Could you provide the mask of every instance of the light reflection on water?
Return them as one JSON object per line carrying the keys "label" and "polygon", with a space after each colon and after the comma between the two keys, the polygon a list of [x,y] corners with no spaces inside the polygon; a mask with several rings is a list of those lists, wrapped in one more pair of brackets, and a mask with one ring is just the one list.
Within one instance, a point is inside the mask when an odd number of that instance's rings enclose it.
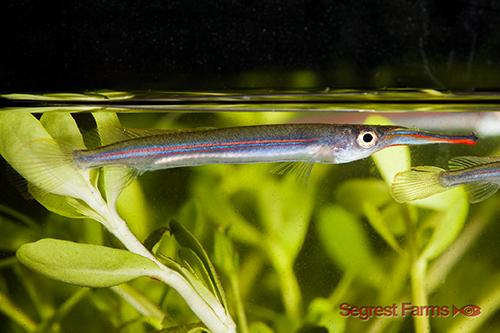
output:
{"label": "light reflection on water", "polygon": [[[240,235],[233,238],[234,246],[239,255],[241,295],[249,323],[265,322],[278,333],[280,316],[300,327],[307,319],[315,325],[338,331],[383,331],[392,325],[400,332],[412,330],[415,318],[396,316],[373,316],[365,321],[356,316],[343,317],[339,305],[347,303],[354,306],[401,306],[405,302],[419,305],[412,292],[411,258],[425,250],[437,225],[445,218],[443,213],[394,203],[371,158],[343,165],[319,165],[314,168],[308,189],[301,188],[287,177],[266,174],[267,165],[204,166],[147,173],[138,180],[145,199],[145,216],[139,218],[125,208],[123,212],[130,220],[141,219],[145,225],[133,225],[137,234],[146,235],[172,218],[184,221],[206,249],[209,255],[213,254],[213,233],[219,229],[242,233],[230,223],[245,223],[262,238],[260,246]],[[489,318],[498,310],[494,305],[488,310],[484,301],[498,285],[498,239],[500,228],[496,223],[498,194],[483,203],[471,206],[463,229],[454,243],[429,264],[428,277],[433,293],[428,295],[428,305],[460,309],[469,303],[482,306],[484,318]],[[395,112],[399,110],[423,110],[414,104],[379,104],[370,102],[347,105],[354,110],[374,110],[399,125],[437,132],[468,134],[473,131],[481,138],[476,146],[448,145],[412,148],[412,165],[445,165],[450,157],[462,155],[499,155],[500,112],[476,112],[486,107],[482,102],[475,105],[459,105],[461,109],[475,112]],[[289,112],[250,112],[263,105],[250,104],[249,112],[207,112],[214,104],[186,104],[181,107],[192,107],[190,112],[167,112],[163,110],[126,110],[120,117],[125,127],[157,128],[222,127],[290,122],[363,123],[369,112]],[[3,191],[1,203],[32,218],[45,231],[34,233],[37,237],[49,237],[116,245],[95,228],[95,222],[68,221],[51,214],[41,217],[42,208],[34,201],[28,202],[15,194],[4,173],[1,178]],[[162,299],[164,311],[174,312],[177,323],[196,320],[178,299]],[[336,227],[336,232],[345,234],[344,239],[334,238],[342,247],[329,246],[322,233],[329,233],[328,223],[338,224],[354,224],[352,229]],[[462,317],[430,317],[432,326],[442,330],[453,330]],[[347,106],[314,103],[276,104],[275,109],[287,107],[331,110]],[[130,283],[137,289],[150,288],[159,293],[167,292],[152,281],[137,281]],[[48,293],[65,300],[72,295],[72,291],[50,286]],[[271,251],[279,251],[294,269],[285,272]],[[450,107],[447,103],[425,104],[425,111],[439,111]],[[228,296],[234,302],[230,285],[223,269],[218,269]],[[5,280],[11,288],[24,288],[9,272]],[[72,317],[87,320],[95,314],[95,310],[85,310]],[[91,123],[90,114],[75,115],[80,124]],[[297,283],[297,290],[284,283],[292,276]],[[305,227],[291,223],[304,216]],[[5,248],[4,258],[13,256],[12,248]],[[32,105],[28,111],[33,112],[46,107]],[[221,106],[228,109],[238,108],[233,102]],[[385,222],[386,230],[377,229],[379,220]],[[290,234],[292,225],[303,238]],[[493,103],[486,105],[491,110],[498,110],[498,105]],[[75,105],[80,114],[85,106]],[[232,315],[236,319],[236,309],[231,306]],[[287,240],[295,246],[287,250]],[[348,266],[350,261],[357,263],[357,267]],[[294,253],[293,258],[287,258],[287,252]],[[26,301],[12,297],[14,302]],[[363,270],[374,274],[368,277]],[[18,241],[34,241],[29,238]]]}

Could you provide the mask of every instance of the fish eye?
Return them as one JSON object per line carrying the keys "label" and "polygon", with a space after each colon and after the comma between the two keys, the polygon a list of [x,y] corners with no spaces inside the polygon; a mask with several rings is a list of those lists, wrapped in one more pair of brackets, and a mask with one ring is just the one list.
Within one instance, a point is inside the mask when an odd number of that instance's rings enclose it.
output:
{"label": "fish eye", "polygon": [[360,146],[364,148],[369,148],[373,147],[376,143],[378,138],[376,133],[374,131],[370,130],[364,130],[359,133],[359,134],[357,138],[357,141]]}

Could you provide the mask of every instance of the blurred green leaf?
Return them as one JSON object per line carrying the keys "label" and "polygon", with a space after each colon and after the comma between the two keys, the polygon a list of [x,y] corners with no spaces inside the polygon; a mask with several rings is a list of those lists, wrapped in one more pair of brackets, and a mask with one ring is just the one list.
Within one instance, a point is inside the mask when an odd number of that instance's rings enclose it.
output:
{"label": "blurred green leaf", "polygon": [[268,325],[263,322],[259,322],[255,321],[257,322],[252,322],[249,329],[250,333],[274,333],[274,332]]}
{"label": "blurred green leaf", "polygon": [[229,276],[236,276],[238,272],[239,268],[239,262],[238,253],[234,249],[230,239],[225,233],[221,232],[214,232],[214,263],[223,271]]}
{"label": "blurred green leaf", "polygon": [[318,297],[312,300],[309,306],[309,310],[308,317],[316,324],[321,325],[327,328],[329,333],[338,333],[345,332],[347,318],[340,316],[338,309],[338,304],[334,304],[328,299]]}
{"label": "blurred green leaf", "polygon": [[447,210],[437,213],[438,217],[436,225],[431,237],[421,254],[421,258],[422,258],[428,261],[434,259],[452,244],[462,229],[468,215],[469,207],[467,196],[464,191],[452,191],[454,199],[449,205]]}
{"label": "blurred green leaf", "polygon": [[395,238],[390,228],[386,222],[387,221],[381,213],[374,204],[368,201],[364,201],[362,206],[363,208],[363,212],[367,218],[369,223],[386,242],[390,247],[401,255],[406,256],[406,252],[402,249],[398,242]]}
{"label": "blurred green leaf", "polygon": [[[198,181],[193,187],[194,194],[198,198],[203,211],[204,216],[208,217],[224,228],[229,228],[230,237],[236,240],[252,246],[259,246],[262,242],[262,235],[258,229],[239,214],[237,209],[230,201],[225,190],[221,188],[215,180],[210,178],[204,178]],[[224,216],[221,218],[221,212],[224,212]],[[234,182],[233,174],[230,178]]]}
{"label": "blurred green leaf", "polygon": [[354,179],[350,180],[347,180],[340,184],[335,193],[336,201],[340,203],[345,208],[350,212],[356,214],[360,214],[361,212],[360,208],[364,202],[369,202],[376,207],[378,207],[391,201],[392,198],[389,192],[389,188],[384,181],[375,179]]}
{"label": "blurred green leaf", "polygon": [[39,238],[41,233],[39,231],[32,228],[29,228],[7,218],[0,215],[0,230],[2,231],[0,234],[0,251],[16,251],[21,245],[25,243],[34,241]]}
{"label": "blurred green leaf", "polygon": [[186,229],[191,230],[194,235],[202,235],[207,223],[206,223],[204,218],[205,216],[203,212],[200,204],[197,199],[190,199],[183,205],[179,211],[178,216],[178,222],[182,224]]}
{"label": "blurred green leaf", "polygon": [[[380,210],[384,222],[387,226],[392,234],[397,237],[402,236],[407,232],[404,219],[401,211],[401,207],[398,203],[394,202],[385,207]],[[409,214],[415,213],[415,209],[409,209]],[[416,220],[416,216],[414,219]]]}
{"label": "blurred green leaf", "polygon": [[353,270],[366,282],[377,287],[385,277],[383,270],[377,257],[375,257],[366,233],[361,224],[360,220],[340,206],[330,206],[322,209],[319,213],[317,224],[318,237],[329,256],[345,271]]}
{"label": "blurred green leaf", "polygon": [[159,268],[153,261],[128,251],[90,244],[82,244],[53,239],[43,239],[34,243],[27,243],[20,247],[16,254],[22,264],[39,273],[55,280],[87,287],[108,287],[120,284],[142,276],[151,276],[159,272]]}
{"label": "blurred green leaf", "polygon": [[[293,263],[299,252],[302,247],[308,228],[312,213],[313,205],[313,196],[303,194],[304,189],[301,185],[296,183],[294,177],[289,177],[278,181],[270,178],[265,187],[260,187],[258,194],[261,221],[267,231],[269,246],[273,247],[278,246],[282,247],[283,251],[276,252],[284,254],[287,258],[279,258],[276,260],[281,261],[285,260],[287,264]],[[312,186],[307,190],[313,192]]]}

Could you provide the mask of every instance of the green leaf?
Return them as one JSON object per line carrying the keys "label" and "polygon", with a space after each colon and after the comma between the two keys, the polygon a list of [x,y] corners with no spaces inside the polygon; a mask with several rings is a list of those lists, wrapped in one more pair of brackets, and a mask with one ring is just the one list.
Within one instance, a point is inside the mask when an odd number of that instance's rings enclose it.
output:
{"label": "green leaf", "polygon": [[[7,162],[11,164],[16,160],[18,150],[27,143],[34,140],[43,138],[50,139],[51,137],[36,118],[30,114],[21,112],[17,113],[13,112],[0,112],[0,152]],[[22,174],[23,166],[21,162],[20,165],[12,165],[18,172]]]}
{"label": "green leaf", "polygon": [[[159,260],[166,266],[182,275],[189,283],[193,288],[208,305],[213,309],[220,308],[220,304],[221,304],[219,300],[196,275],[194,275],[191,266],[189,269],[182,266],[178,263],[172,259],[166,256],[159,251],[157,254]],[[228,313],[227,308],[225,308],[226,313]]]}
{"label": "green leaf", "polygon": [[460,189],[456,191],[451,190],[454,198],[449,205],[447,210],[437,213],[439,217],[433,233],[429,241],[426,245],[420,257],[428,261],[435,258],[451,245],[462,229],[468,215],[469,205],[466,194]]}
{"label": "green leaf", "polygon": [[[64,196],[83,198],[87,197],[91,193],[83,176],[71,165],[71,162],[60,157],[64,154],[62,149],[71,149],[71,145],[59,143],[53,139],[38,120],[29,114],[8,112],[9,113],[0,113],[0,152],[16,171],[22,175],[26,180],[44,191]],[[63,117],[65,121],[69,121],[68,117]],[[60,126],[65,126],[64,122],[60,122]],[[75,121],[71,119],[69,126]]]}
{"label": "green leaf", "polygon": [[197,256],[201,262],[204,268],[208,274],[212,285],[208,287],[211,290],[215,290],[215,295],[219,301],[227,311],[227,304],[224,292],[222,286],[216,273],[215,269],[206,252],[201,245],[197,239],[186,229],[182,225],[173,219],[169,224],[170,229],[172,234],[180,245],[187,248],[191,250],[193,254]]}
{"label": "green leaf", "polygon": [[132,252],[96,245],[75,243],[67,241],[52,239],[43,239],[34,243],[25,244],[19,248],[16,254],[21,263],[27,267],[45,276],[62,282],[89,287],[108,287],[124,283],[139,277],[159,275],[160,269],[153,261]]}
{"label": "green leaf", "polygon": [[[183,247],[178,250],[179,257],[183,260],[184,266],[188,268],[191,272],[196,277],[205,284],[212,294],[217,295],[217,291],[215,286],[211,279],[207,269],[203,264],[202,260],[198,257],[194,251],[185,247]],[[219,300],[220,304],[222,302]]]}
{"label": "green leaf", "polygon": [[340,206],[330,206],[325,208],[320,211],[317,225],[318,236],[324,248],[331,258],[345,271],[355,271],[357,275],[372,285],[379,286],[385,276],[379,260],[375,256],[367,235],[361,224],[361,221]]}
{"label": "green leaf", "polygon": [[66,197],[45,192],[34,186],[29,186],[30,192],[36,200],[48,210],[59,215],[71,218],[92,218],[101,222],[104,220],[97,213],[85,204],[76,199]]}
{"label": "green leaf", "polygon": [[113,127],[117,126],[121,126],[117,114],[112,112],[94,112],[92,114],[96,122],[98,129],[100,129],[107,126],[113,126]]}
{"label": "green leaf", "polygon": [[[1,95],[1,97],[10,99],[11,100],[25,100],[32,101],[41,100],[52,101],[65,100],[74,101],[91,100],[89,101],[98,100],[123,99],[128,99],[134,97],[134,94],[126,92],[113,91],[109,90],[99,90],[95,92],[75,93],[59,93],[37,94],[24,94],[18,93]],[[74,108],[79,108],[78,106],[74,106]]]}
{"label": "green leaf", "polygon": [[69,144],[78,149],[86,149],[81,133],[74,119],[69,112],[53,112],[51,113],[44,113],[40,119],[40,122],[50,135],[55,139]]}
{"label": "green leaf", "polygon": [[142,186],[140,180],[136,179],[127,187],[123,190],[117,200],[116,207],[119,214],[127,223],[128,226],[138,239],[145,239],[148,235],[150,231],[149,227],[152,221],[151,214],[151,208],[149,205]]}

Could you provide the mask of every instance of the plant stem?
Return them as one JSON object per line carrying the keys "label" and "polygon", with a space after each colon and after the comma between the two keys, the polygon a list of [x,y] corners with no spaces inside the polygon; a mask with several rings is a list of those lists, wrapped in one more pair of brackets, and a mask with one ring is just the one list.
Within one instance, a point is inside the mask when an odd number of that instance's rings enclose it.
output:
{"label": "plant stem", "polygon": [[162,272],[156,277],[178,292],[188,305],[204,324],[214,333],[219,333],[236,332],[236,325],[231,317],[220,304],[207,303],[186,279],[185,279],[177,272],[168,268],[155,258],[135,236],[130,230],[125,222],[118,214],[114,208],[110,213],[114,219],[113,224],[115,228],[110,231],[132,252],[145,257],[156,263]]}
{"label": "plant stem", "polygon": [[241,332],[242,333],[247,333],[249,332],[248,327],[248,325],[244,309],[242,297],[241,296],[239,283],[237,274],[235,274],[230,278],[231,284],[231,285],[234,295],[236,303],[237,313],[239,325]]}
{"label": "plant stem", "polygon": [[[164,265],[150,252],[144,246],[131,231],[126,223],[119,215],[114,204],[114,199],[111,200],[112,204],[106,203],[102,197],[99,191],[94,188],[90,195],[85,198],[86,203],[102,218],[101,223],[114,235],[119,239],[128,250],[151,260],[160,268],[161,273],[154,277],[165,283],[178,292],[190,308],[207,327],[214,333],[225,333],[236,332],[236,326],[228,311],[227,313],[220,303],[211,301],[203,298],[191,284],[180,274]],[[89,187],[92,184],[88,183]]]}
{"label": "plant stem", "polygon": [[280,277],[281,291],[286,311],[289,316],[296,319],[300,318],[301,314],[300,303],[301,305],[301,292],[295,274],[294,274],[292,266],[277,267],[277,271]]}
{"label": "plant stem", "polygon": [[19,308],[11,302],[11,300],[2,293],[0,293],[0,312],[4,313],[8,317],[21,326],[25,331],[30,332],[34,332],[37,326],[35,322],[30,318]]}
{"label": "plant stem", "polygon": [[[427,260],[419,258],[412,263],[411,271],[410,278],[411,276],[412,296],[413,304],[419,307],[423,306],[427,306],[428,302],[427,295],[426,280]],[[415,332],[419,333],[423,333],[430,332],[430,324],[428,315],[419,315],[414,317],[415,327]]]}

